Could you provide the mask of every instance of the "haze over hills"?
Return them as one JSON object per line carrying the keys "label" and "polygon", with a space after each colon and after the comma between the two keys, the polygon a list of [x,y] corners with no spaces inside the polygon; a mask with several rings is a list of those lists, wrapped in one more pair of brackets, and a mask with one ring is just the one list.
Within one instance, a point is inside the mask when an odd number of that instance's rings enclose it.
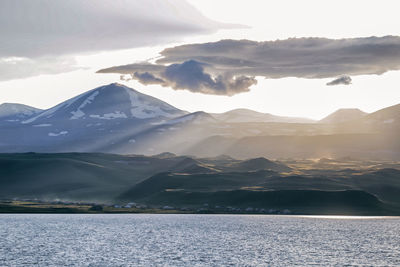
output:
{"label": "haze over hills", "polygon": [[399,125],[400,117],[400,104],[398,104],[393,106],[382,109],[371,114],[366,118],[366,123],[370,123],[368,124],[374,123],[390,125]]}
{"label": "haze over hills", "polygon": [[398,159],[400,155],[400,147],[398,138],[400,131],[400,105],[386,108],[370,114],[365,114],[358,110],[339,110],[317,123],[308,119],[283,117],[260,113],[249,110],[239,109],[220,114],[209,114],[203,111],[190,113],[178,109],[162,101],[138,92],[120,84],[115,83],[96,88],[59,104],[52,108],[43,111],[24,106],[18,106],[20,113],[12,113],[13,107],[3,104],[3,113],[19,118],[3,120],[0,117],[2,131],[0,133],[0,152],[97,152],[152,155],[165,152],[187,155],[214,157],[223,154],[241,159],[258,157],[277,158],[298,158],[343,157]]}
{"label": "haze over hills", "polygon": [[322,119],[317,122],[322,123],[339,123],[360,119],[369,114],[358,109],[340,109]]}
{"label": "haze over hills", "polygon": [[232,123],[255,122],[270,122],[293,123],[312,123],[316,121],[310,119],[304,118],[288,117],[278,116],[267,113],[262,113],[247,109],[236,109],[223,113],[216,113],[212,114],[212,116],[226,123]]}
{"label": "haze over hills", "polygon": [[[366,159],[400,159],[400,104],[365,115],[357,116],[349,120],[337,119],[335,114],[329,118],[334,118],[331,123],[303,124],[273,124],[276,128],[268,124],[270,128],[258,134],[242,136],[226,135],[215,135],[207,137],[187,150],[186,153],[202,156],[212,156],[220,154],[226,154],[238,158],[257,157],[261,156],[271,158],[310,158],[333,157],[344,157],[348,156]],[[348,111],[340,111],[339,114],[344,114]]]}

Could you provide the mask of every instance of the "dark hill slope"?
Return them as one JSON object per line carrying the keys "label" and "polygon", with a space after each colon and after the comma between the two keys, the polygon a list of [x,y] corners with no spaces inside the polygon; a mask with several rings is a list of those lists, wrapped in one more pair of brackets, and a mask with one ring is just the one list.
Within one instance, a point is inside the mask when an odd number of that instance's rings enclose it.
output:
{"label": "dark hill slope", "polygon": [[281,163],[274,162],[267,159],[263,157],[259,157],[259,158],[250,159],[239,162],[231,165],[232,168],[236,170],[243,171],[251,171],[266,170],[270,170],[278,172],[287,172],[291,171],[291,168]]}
{"label": "dark hill slope", "polygon": [[80,201],[107,202],[112,202],[116,196],[131,186],[155,174],[170,169],[180,161],[174,158],[170,159],[162,159],[139,156],[125,156],[109,154],[91,153],[71,153],[49,154],[23,153],[25,154],[0,154],[0,198],[20,198],[52,200],[56,199]]}
{"label": "dark hill slope", "polygon": [[298,212],[321,214],[339,214],[340,209],[344,214],[389,214],[393,212],[400,215],[400,171],[395,169],[384,169],[377,171],[367,171],[361,174],[351,174],[343,176],[341,173],[324,175],[323,171],[312,176],[297,175],[281,176],[274,172],[266,171],[234,173],[200,174],[189,175],[166,173],[158,174],[136,185],[120,196],[121,201],[137,201],[155,205],[170,205],[180,207],[187,205],[200,206],[206,203],[218,206],[237,206],[244,207],[248,205],[259,208],[282,209],[292,209]]}

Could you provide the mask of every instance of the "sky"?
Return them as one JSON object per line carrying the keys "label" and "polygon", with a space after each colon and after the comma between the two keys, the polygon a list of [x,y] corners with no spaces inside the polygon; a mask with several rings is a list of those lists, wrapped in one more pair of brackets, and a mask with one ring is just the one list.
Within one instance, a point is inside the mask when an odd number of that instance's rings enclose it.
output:
{"label": "sky", "polygon": [[[400,21],[397,14],[400,4],[396,1],[311,1],[207,0],[153,0],[144,2],[139,0],[115,0],[111,6],[106,0],[94,3],[90,0],[85,3],[73,0],[66,6],[57,6],[59,1],[39,0],[46,8],[34,4],[28,0],[15,1],[5,0],[0,3],[0,34],[4,37],[0,46],[0,103],[7,102],[21,103],[41,108],[49,108],[80,93],[108,83],[119,82],[165,101],[179,108],[189,111],[223,112],[238,108],[247,108],[272,114],[320,119],[340,108],[358,108],[369,113],[400,102],[400,70],[400,55],[397,36],[400,36]],[[121,81],[119,73],[95,73],[99,70],[129,64],[137,73],[134,79]],[[210,54],[210,41],[214,47],[223,47]],[[338,54],[347,60],[346,64],[336,58]],[[224,39],[234,39],[231,43],[219,42]],[[338,78],[336,85],[326,86]],[[47,15],[51,9],[53,16]],[[232,63],[232,58],[240,60]],[[383,38],[389,35],[393,38]]]}

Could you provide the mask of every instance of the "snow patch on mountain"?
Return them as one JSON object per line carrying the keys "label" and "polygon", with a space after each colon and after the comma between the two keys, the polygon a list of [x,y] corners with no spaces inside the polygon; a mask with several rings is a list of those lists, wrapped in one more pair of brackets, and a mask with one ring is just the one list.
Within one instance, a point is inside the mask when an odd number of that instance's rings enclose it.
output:
{"label": "snow patch on mountain", "polygon": [[160,107],[160,103],[153,103],[159,105],[157,106],[155,105],[146,99],[143,99],[143,97],[141,97],[134,91],[127,87],[124,87],[129,96],[131,103],[131,115],[134,117],[141,119],[145,119],[157,117],[174,117],[176,116],[172,114],[165,111],[166,110],[171,110],[171,112],[173,108],[166,105],[166,104],[161,107],[163,108]]}
{"label": "snow patch on mountain", "polygon": [[167,121],[163,120],[162,121],[152,122],[151,121],[150,125],[161,125],[165,123]]}
{"label": "snow patch on mountain", "polygon": [[55,106],[38,114],[39,115],[30,118],[21,122],[23,124],[28,124],[33,122],[40,118],[46,117],[47,118],[51,118],[54,114],[56,112],[62,108],[66,108],[70,106],[83,96],[90,93],[96,89],[94,89],[74,97]]}
{"label": "snow patch on mountain", "polygon": [[70,113],[74,115],[69,119],[78,119],[84,116],[85,114],[82,110],[85,106],[90,104],[94,101],[95,97],[99,94],[99,91],[95,91],[95,92],[85,99],[81,105],[80,105],[76,111],[73,111]]}
{"label": "snow patch on mountain", "polygon": [[52,126],[52,124],[44,123],[45,124],[40,124],[32,125],[32,127],[48,127]]}
{"label": "snow patch on mountain", "polygon": [[52,132],[48,133],[48,136],[53,137],[55,137],[68,134],[68,131],[62,131],[58,133],[54,133]]}
{"label": "snow patch on mountain", "polygon": [[108,120],[122,118],[128,118],[128,117],[124,112],[116,111],[113,113],[108,113],[101,115],[103,116],[99,115],[93,114],[89,116],[90,118],[101,119]]}

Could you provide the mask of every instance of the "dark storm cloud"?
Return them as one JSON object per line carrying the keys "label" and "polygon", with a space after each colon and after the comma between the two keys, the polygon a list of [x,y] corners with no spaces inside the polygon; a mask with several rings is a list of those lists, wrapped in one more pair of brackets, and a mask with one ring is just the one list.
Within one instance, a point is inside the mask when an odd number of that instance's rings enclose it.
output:
{"label": "dark storm cloud", "polygon": [[[167,1],[163,0],[71,0],[65,1],[43,0],[1,0],[0,5],[0,60],[16,57],[29,59],[24,62],[19,60],[20,71],[12,75],[16,78],[33,75],[37,75],[37,71],[25,71],[31,67],[22,65],[25,63],[38,65],[40,73],[53,73],[61,70],[56,65],[54,71],[50,72],[46,71],[47,65],[42,68],[41,63],[49,64],[49,59],[84,53],[139,47],[177,41],[183,36],[214,31],[222,27],[231,27],[207,19],[184,0]],[[0,80],[10,76],[0,74]],[[55,59],[54,64],[61,60]],[[8,61],[1,63],[5,66]]]}
{"label": "dark storm cloud", "polygon": [[333,81],[327,83],[326,85],[330,86],[337,85],[347,85],[351,84],[352,80],[350,76],[344,75],[340,77],[337,77],[339,78],[333,80]]}
{"label": "dark storm cloud", "polygon": [[[386,36],[384,37],[352,38],[338,40],[322,38],[292,38],[283,40],[260,42],[245,40],[223,40],[216,42],[184,45],[166,49],[160,53],[162,57],[152,66],[168,66],[168,64],[181,64],[192,60],[198,62],[204,71],[188,72],[187,68],[176,68],[174,79],[179,81],[173,88],[179,88],[184,87],[189,90],[207,93],[223,92],[217,89],[220,82],[231,85],[226,87],[233,88],[237,86],[237,90],[226,90],[232,94],[247,91],[246,85],[250,86],[255,83],[254,76],[261,76],[267,78],[283,78],[287,77],[310,78],[332,78],[337,77],[345,73],[349,75],[381,74],[387,71],[400,69],[400,36]],[[101,70],[100,72],[132,73],[140,69],[138,64],[132,64]],[[187,81],[183,78],[179,78],[177,72],[187,76],[193,75],[193,81]],[[337,82],[345,83],[350,79],[342,79]],[[210,77],[214,77],[210,83]]]}

